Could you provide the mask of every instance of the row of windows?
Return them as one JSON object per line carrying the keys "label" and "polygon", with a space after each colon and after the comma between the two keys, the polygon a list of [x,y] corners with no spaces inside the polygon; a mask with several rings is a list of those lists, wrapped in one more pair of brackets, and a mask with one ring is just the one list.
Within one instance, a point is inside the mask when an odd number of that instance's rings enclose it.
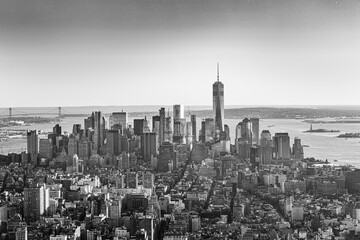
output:
{"label": "row of windows", "polygon": [[[213,91],[213,96],[217,96],[217,91]],[[220,91],[220,96],[224,96],[224,92],[222,91]]]}

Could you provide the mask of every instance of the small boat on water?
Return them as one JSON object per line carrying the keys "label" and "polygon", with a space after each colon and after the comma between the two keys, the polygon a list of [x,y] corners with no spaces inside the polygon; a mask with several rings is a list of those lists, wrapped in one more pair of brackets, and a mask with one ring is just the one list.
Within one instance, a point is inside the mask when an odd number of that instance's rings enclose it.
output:
{"label": "small boat on water", "polygon": [[301,145],[304,147],[309,147],[309,145]]}

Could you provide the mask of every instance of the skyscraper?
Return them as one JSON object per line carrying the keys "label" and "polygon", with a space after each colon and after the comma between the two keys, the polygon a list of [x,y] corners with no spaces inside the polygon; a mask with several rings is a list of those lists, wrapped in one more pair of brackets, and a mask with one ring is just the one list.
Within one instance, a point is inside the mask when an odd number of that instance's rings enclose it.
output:
{"label": "skyscraper", "polygon": [[219,65],[217,65],[217,80],[213,85],[213,110],[215,122],[215,129],[220,132],[223,131],[224,117],[224,87],[223,83],[219,81]]}
{"label": "skyscraper", "polygon": [[271,132],[270,134],[269,130],[263,130],[261,134],[260,145],[260,160],[261,164],[263,164],[267,165],[271,163],[273,152],[273,144],[271,136]]}
{"label": "skyscraper", "polygon": [[290,159],[290,152],[291,154],[290,145],[290,141],[288,133],[275,133],[275,135],[273,138],[274,147],[275,157],[277,159],[282,159],[282,160],[286,159]]}
{"label": "skyscraper", "polygon": [[165,108],[161,108],[159,111],[159,116],[160,118],[159,123],[160,121],[159,126],[159,139],[158,137],[159,142],[159,146],[161,146],[161,145],[164,141],[165,125]]}
{"label": "skyscraper", "polygon": [[303,160],[304,156],[303,149],[303,147],[301,143],[301,139],[296,137],[295,136],[292,150],[293,158],[296,160]]}
{"label": "skyscraper", "polygon": [[68,149],[68,154],[69,156],[73,156],[74,154],[78,154],[78,143],[75,138],[74,134],[72,134],[69,136]]}
{"label": "skyscraper", "polygon": [[53,128],[53,133],[57,135],[61,135],[62,133],[62,129],[60,125],[58,124],[56,124]]}
{"label": "skyscraper", "polygon": [[173,140],[173,135],[172,124],[172,120],[171,116],[169,116],[165,118],[165,123],[164,138],[164,142],[172,142]]}
{"label": "skyscraper", "polygon": [[[242,122],[240,122],[236,125],[235,132],[235,146],[239,145],[238,144],[238,142],[241,137]],[[237,147],[234,148],[237,149]]]}
{"label": "skyscraper", "polygon": [[235,145],[236,153],[241,156],[242,159],[247,159],[249,156],[250,151],[250,147],[252,144],[252,137],[251,124],[249,119],[248,118],[244,118],[241,122],[238,123],[235,129]]}
{"label": "skyscraper", "polygon": [[47,187],[41,186],[40,187],[24,188],[24,216],[25,220],[29,222],[30,221],[40,220],[40,216],[42,216],[45,212],[46,211],[49,204],[49,200],[48,195],[50,190],[45,188]]}
{"label": "skyscraper", "polygon": [[164,144],[160,146],[159,150],[158,163],[158,171],[162,172],[166,172],[170,170],[170,166],[173,165],[173,161],[175,161],[176,157],[176,152],[173,144],[169,142],[165,142]]}
{"label": "skyscraper", "polygon": [[259,118],[250,118],[251,127],[252,137],[252,144],[259,144]]}
{"label": "skyscraper", "polygon": [[152,127],[151,131],[156,133],[159,137],[160,127],[160,116],[158,115],[156,115],[152,117]]}
{"label": "skyscraper", "polygon": [[121,150],[121,142],[120,138],[121,136],[119,132],[119,130],[107,130],[106,137],[106,145],[105,152],[109,154],[112,154],[116,156],[120,154]]}
{"label": "skyscraper", "polygon": [[179,119],[184,118],[184,106],[182,105],[176,104],[178,105],[173,105],[173,118],[174,122]]}
{"label": "skyscraper", "polygon": [[182,144],[186,142],[185,136],[186,134],[186,119],[184,118],[178,118],[180,119],[174,120],[173,137],[173,142],[176,143]]}
{"label": "skyscraper", "polygon": [[145,162],[151,162],[151,157],[157,155],[158,147],[156,133],[152,132],[143,133],[142,139],[142,144],[141,144],[143,152],[143,157]]}
{"label": "skyscraper", "polygon": [[186,120],[184,117],[184,106],[182,105],[173,105],[173,142],[176,143],[184,143],[185,139],[186,127]]}
{"label": "skyscraper", "polygon": [[84,160],[88,160],[91,154],[92,148],[91,143],[87,138],[85,135],[83,135],[78,144],[78,152],[79,158]]}
{"label": "skyscraper", "polygon": [[94,132],[93,143],[94,149],[98,150],[99,151],[102,146],[103,146],[105,137],[106,136],[105,127],[105,120],[100,111],[96,112],[95,112],[93,116],[94,116],[94,128],[93,126]]}
{"label": "skyscraper", "polygon": [[230,130],[228,125],[226,123],[224,126],[225,139],[223,140],[230,141]]}
{"label": "skyscraper", "polygon": [[186,122],[186,144],[191,145],[193,141],[193,137],[192,122]]}
{"label": "skyscraper", "polygon": [[121,112],[113,112],[109,118],[110,128],[116,124],[117,124],[121,125],[123,129],[127,128],[128,122],[128,116],[127,112],[123,112],[123,111]]}
{"label": "skyscraper", "polygon": [[49,158],[47,159],[52,159],[53,150],[53,146],[50,140],[48,139],[40,139],[39,144],[39,153],[40,157]]}
{"label": "skyscraper", "polygon": [[197,135],[196,120],[196,115],[191,115],[192,132],[193,141],[197,141]]}
{"label": "skyscraper", "polygon": [[81,124],[73,124],[73,129],[72,133],[76,135],[80,134],[81,130]]}
{"label": "skyscraper", "polygon": [[143,135],[143,132],[145,123],[145,119],[134,119],[134,135],[141,136]]}
{"label": "skyscraper", "polygon": [[258,168],[258,166],[260,162],[260,150],[258,146],[253,145],[252,147],[251,145],[250,152],[250,161],[252,170],[254,170],[257,166]]}
{"label": "skyscraper", "polygon": [[251,143],[245,138],[239,138],[237,141],[237,145],[234,147],[236,147],[236,151],[238,155],[241,160],[245,160],[249,159],[250,155],[250,151]]}
{"label": "skyscraper", "polygon": [[252,144],[252,138],[251,123],[249,119],[248,118],[244,118],[241,125],[241,137],[247,140],[249,144]]}
{"label": "skyscraper", "polygon": [[205,143],[205,137],[206,139],[205,134],[205,127],[206,123],[205,119],[202,119],[201,124],[201,128],[199,132],[199,141],[203,143]]}
{"label": "skyscraper", "polygon": [[205,121],[205,142],[211,142],[215,140],[216,123],[215,122],[213,118],[206,118]]}
{"label": "skyscraper", "polygon": [[143,133],[146,133],[151,132],[149,125],[149,121],[148,121],[146,116],[145,115],[143,129]]}
{"label": "skyscraper", "polygon": [[35,165],[37,164],[38,146],[38,140],[37,131],[35,130],[31,131],[28,131],[27,134],[27,152],[30,156],[31,163]]}
{"label": "skyscraper", "polygon": [[93,114],[89,117],[85,119],[84,120],[84,127],[85,131],[89,128],[94,128],[94,112],[91,113]]}

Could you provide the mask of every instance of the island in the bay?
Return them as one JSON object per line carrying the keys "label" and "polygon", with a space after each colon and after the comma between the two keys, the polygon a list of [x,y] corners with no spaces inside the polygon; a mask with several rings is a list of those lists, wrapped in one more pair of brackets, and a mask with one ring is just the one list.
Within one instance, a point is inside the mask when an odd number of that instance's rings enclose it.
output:
{"label": "island in the bay", "polygon": [[346,134],[341,134],[338,136],[336,137],[341,138],[360,138],[360,133],[344,133]]}
{"label": "island in the bay", "polygon": [[310,129],[303,132],[308,133],[324,133],[331,132],[329,133],[336,132],[340,132],[339,130],[335,130],[321,129],[313,129],[312,124],[310,125]]}

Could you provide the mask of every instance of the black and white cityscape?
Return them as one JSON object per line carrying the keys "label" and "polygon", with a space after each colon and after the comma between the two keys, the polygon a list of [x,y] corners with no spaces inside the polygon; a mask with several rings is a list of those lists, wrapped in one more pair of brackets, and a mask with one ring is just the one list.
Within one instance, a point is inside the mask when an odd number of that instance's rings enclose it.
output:
{"label": "black and white cityscape", "polygon": [[207,239],[274,240],[347,240],[360,239],[360,119],[359,82],[360,42],[360,0],[261,0],[217,1],[209,0],[187,1],[74,0],[70,1],[42,0],[0,0],[0,240],[184,240]]}

